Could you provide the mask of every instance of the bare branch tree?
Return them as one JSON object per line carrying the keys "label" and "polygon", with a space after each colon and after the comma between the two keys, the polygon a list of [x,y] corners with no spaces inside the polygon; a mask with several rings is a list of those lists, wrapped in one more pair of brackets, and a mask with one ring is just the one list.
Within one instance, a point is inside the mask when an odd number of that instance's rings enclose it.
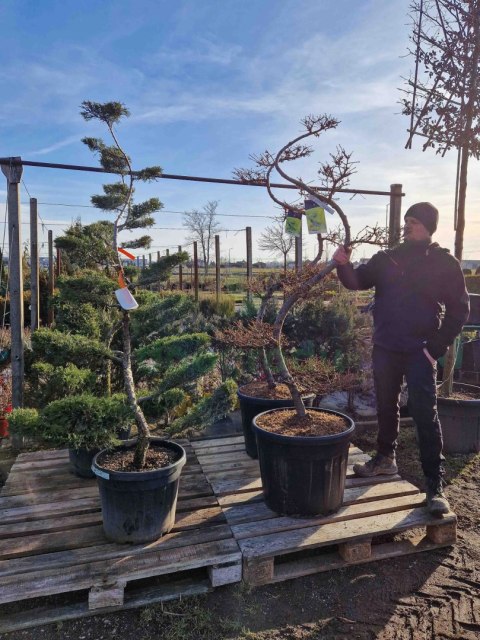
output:
{"label": "bare branch tree", "polygon": [[285,233],[284,226],[284,218],[280,219],[277,219],[272,226],[268,226],[259,238],[258,246],[260,250],[268,252],[272,255],[281,255],[283,258],[283,264],[284,274],[287,270],[287,258],[289,253],[292,249],[295,241],[293,236]]}
{"label": "bare branch tree", "polygon": [[189,231],[188,241],[198,241],[202,253],[202,257],[204,265],[204,275],[208,277],[208,272],[210,261],[210,257],[213,247],[215,234],[220,230],[220,226],[216,218],[217,213],[218,201],[210,201],[200,210],[194,210],[187,212],[183,215],[183,224]]}
{"label": "bare branch tree", "polygon": [[406,81],[406,97],[401,100],[404,114],[410,117],[409,137],[406,146],[411,149],[413,137],[417,135],[424,139],[423,150],[433,148],[443,156],[451,149],[457,149],[458,155],[455,214],[455,257],[462,260],[468,164],[469,156],[480,158],[480,100],[478,88],[479,84],[480,48],[480,0],[461,1],[457,0],[414,0],[411,6],[413,49],[409,52],[416,58],[413,76]]}

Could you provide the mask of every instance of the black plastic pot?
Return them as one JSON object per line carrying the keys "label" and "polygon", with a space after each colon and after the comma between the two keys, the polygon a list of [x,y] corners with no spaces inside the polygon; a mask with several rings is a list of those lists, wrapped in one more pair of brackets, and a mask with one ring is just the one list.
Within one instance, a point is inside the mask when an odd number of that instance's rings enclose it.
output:
{"label": "black plastic pot", "polygon": [[445,453],[454,454],[452,453],[464,454],[476,452],[480,452],[480,387],[459,383],[454,383],[454,390],[476,391],[478,395],[479,399],[466,400],[456,400],[452,398],[448,398],[438,397],[437,403],[439,419],[441,424],[443,436],[443,449]]}
{"label": "black plastic pot", "polygon": [[348,458],[349,443],[355,429],[354,421],[349,417],[336,411],[324,409],[312,409],[339,416],[345,420],[345,431],[334,435],[309,437],[303,436],[286,436],[267,431],[257,425],[258,415],[253,421],[253,426],[256,433],[262,483],[265,502],[270,509],[278,514],[308,516],[329,514],[338,510],[342,504],[344,491]]}
{"label": "black plastic pot", "polygon": [[[78,477],[85,478],[94,478],[95,476],[92,470],[92,463],[95,456],[100,450],[99,448],[91,449],[81,448],[77,449],[69,448],[69,460],[71,469]],[[118,431],[117,435],[120,440],[126,440],[130,437],[131,427],[123,428]]]}
{"label": "black plastic pot", "polygon": [[[109,471],[102,468],[97,461],[103,451],[96,455],[92,464],[92,469],[96,476],[100,492],[104,533],[109,540],[119,543],[141,543],[153,541],[170,531],[174,524],[179,482],[181,471],[186,461],[186,453],[179,444],[154,437],[149,445],[167,448],[177,453],[177,460],[169,466],[150,471],[130,472]],[[136,441],[130,441],[115,450],[126,450],[136,447]]]}
{"label": "black plastic pot", "polygon": [[[261,413],[272,409],[291,407],[293,403],[292,398],[282,399],[275,399],[259,398],[243,394],[239,389],[237,395],[239,399],[242,419],[242,425],[245,443],[245,449],[248,455],[253,458],[257,458],[258,456],[256,439],[254,431],[252,427],[252,420]],[[304,404],[308,407],[312,407],[313,402],[315,398],[315,394],[308,394],[303,397]]]}

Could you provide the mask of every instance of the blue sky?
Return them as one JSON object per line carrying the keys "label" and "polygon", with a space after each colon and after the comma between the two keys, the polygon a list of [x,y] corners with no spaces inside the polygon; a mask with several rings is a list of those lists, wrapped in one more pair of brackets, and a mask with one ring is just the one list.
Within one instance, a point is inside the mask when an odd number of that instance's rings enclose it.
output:
{"label": "blue sky", "polygon": [[[0,6],[0,83],[2,99],[0,111],[0,156],[21,155],[25,160],[91,165],[97,162],[79,140],[84,136],[104,136],[99,125],[84,122],[78,113],[81,100],[124,101],[133,115],[119,127],[119,136],[137,168],[158,163],[166,173],[231,178],[234,167],[249,166],[248,155],[265,149],[274,150],[298,134],[300,119],[307,114],[330,113],[342,121],[338,129],[317,142],[315,155],[292,172],[314,182],[318,165],[340,143],[359,161],[352,188],[388,190],[391,183],[401,183],[406,194],[403,210],[416,201],[429,200],[439,207],[442,219],[435,240],[453,250],[453,209],[456,159],[454,151],[441,160],[430,151],[423,153],[418,139],[413,150],[405,150],[407,119],[400,115],[399,88],[412,67],[412,59],[406,56],[409,35],[408,0],[180,0],[174,1],[156,0],[82,0],[3,0]],[[252,225],[254,242],[277,211],[263,189],[162,180],[138,189],[138,197],[159,196],[165,207],[157,216],[153,251],[186,243],[180,211],[200,208],[209,200],[218,200],[220,217],[222,254],[241,259],[244,255],[244,235],[236,230]],[[25,168],[22,201],[28,204],[28,192],[41,203],[89,205],[90,195],[101,192],[102,175]],[[385,220],[387,197],[342,197],[340,202],[349,215],[353,230]],[[464,259],[480,259],[478,164],[471,162]],[[56,236],[79,214],[85,224],[99,218],[100,213],[88,207],[39,205],[39,214]],[[0,183],[0,221],[4,217],[5,183]],[[306,257],[313,257],[313,243],[306,238]],[[372,253],[368,249],[358,249],[356,258]],[[267,255],[254,250],[255,257],[266,259]],[[28,241],[28,227],[24,227],[24,239]]]}

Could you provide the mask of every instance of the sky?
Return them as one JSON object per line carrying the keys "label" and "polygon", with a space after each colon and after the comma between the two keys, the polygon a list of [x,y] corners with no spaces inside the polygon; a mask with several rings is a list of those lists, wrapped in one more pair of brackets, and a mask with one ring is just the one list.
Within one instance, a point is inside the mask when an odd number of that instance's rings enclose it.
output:
{"label": "sky", "polygon": [[[330,114],[342,122],[337,129],[314,141],[314,154],[290,171],[315,185],[318,167],[339,144],[352,153],[358,170],[351,180],[350,188],[387,191],[393,183],[403,184],[402,213],[413,203],[427,200],[438,206],[441,221],[434,239],[454,252],[453,214],[456,164],[455,150],[441,158],[431,150],[421,152],[421,139],[415,140],[413,150],[406,150],[408,117],[401,115],[401,90],[413,68],[413,59],[407,55],[411,25],[407,0],[138,0],[2,0],[0,7],[0,157],[21,156],[24,160],[94,166],[99,162],[80,141],[85,136],[109,138],[99,123],[85,122],[79,114],[82,100],[119,101],[127,106],[132,115],[118,126],[118,137],[137,168],[159,164],[167,174],[230,178],[235,167],[251,167],[250,154],[277,150],[301,132],[300,120],[307,114]],[[164,179],[137,188],[137,201],[156,196],[165,204],[163,210],[156,214],[151,252],[164,251],[189,244],[181,212],[202,208],[208,201],[218,201],[222,258],[245,259],[245,226],[252,226],[254,260],[272,258],[255,247],[260,235],[280,212],[263,188],[200,183]],[[55,238],[79,216],[84,224],[108,217],[90,206],[90,196],[101,193],[105,175],[24,167],[21,198],[23,220],[28,222],[28,197],[38,198],[44,243],[50,228]],[[339,200],[355,232],[367,225],[384,224],[389,197],[342,195]],[[478,162],[470,163],[464,251],[464,259],[480,259],[480,235]],[[6,183],[0,181],[0,244],[4,229]],[[314,256],[314,237],[304,235],[305,258]],[[368,257],[374,250],[370,247],[357,248],[354,258]],[[28,242],[28,225],[23,225],[23,241]],[[333,228],[338,222],[329,216],[327,222]],[[127,232],[120,240],[133,239]]]}

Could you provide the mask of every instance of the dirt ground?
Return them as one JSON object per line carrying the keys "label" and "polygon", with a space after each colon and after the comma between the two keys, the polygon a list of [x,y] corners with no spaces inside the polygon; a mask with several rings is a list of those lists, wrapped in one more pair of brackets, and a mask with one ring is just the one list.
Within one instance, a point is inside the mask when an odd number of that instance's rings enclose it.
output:
{"label": "dirt ground", "polygon": [[[180,640],[354,640],[445,640],[479,640],[480,633],[480,454],[466,456],[449,456],[446,462],[448,486],[446,493],[458,517],[458,543],[453,547],[350,567],[251,590],[240,584],[219,588],[204,596],[127,611],[34,628],[4,635],[5,640],[111,640],[120,638]],[[403,427],[398,452],[399,471],[402,476],[423,488],[413,427]],[[355,443],[366,452],[374,450],[375,430],[356,437]]]}

